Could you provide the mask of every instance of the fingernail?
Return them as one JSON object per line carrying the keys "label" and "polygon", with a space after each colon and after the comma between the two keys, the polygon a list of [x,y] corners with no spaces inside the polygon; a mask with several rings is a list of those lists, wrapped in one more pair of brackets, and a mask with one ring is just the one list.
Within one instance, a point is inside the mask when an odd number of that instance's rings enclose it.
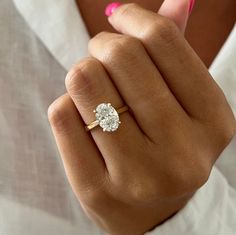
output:
{"label": "fingernail", "polygon": [[193,9],[195,4],[195,0],[190,0],[189,11],[189,15],[191,15]]}
{"label": "fingernail", "polygon": [[113,2],[109,4],[108,4],[105,10],[105,15],[109,17],[110,16],[112,15],[115,10],[116,9],[121,5],[123,5],[119,2]]}

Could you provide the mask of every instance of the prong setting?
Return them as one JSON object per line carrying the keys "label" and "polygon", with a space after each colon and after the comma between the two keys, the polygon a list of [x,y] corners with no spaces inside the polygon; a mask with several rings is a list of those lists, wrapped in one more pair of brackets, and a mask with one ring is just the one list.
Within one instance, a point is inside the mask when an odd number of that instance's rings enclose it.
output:
{"label": "prong setting", "polygon": [[100,126],[103,130],[105,132],[113,132],[117,130],[121,122],[120,123],[119,115],[115,108],[110,104],[112,103],[103,103],[99,105],[98,105],[95,111],[96,120],[98,121]]}

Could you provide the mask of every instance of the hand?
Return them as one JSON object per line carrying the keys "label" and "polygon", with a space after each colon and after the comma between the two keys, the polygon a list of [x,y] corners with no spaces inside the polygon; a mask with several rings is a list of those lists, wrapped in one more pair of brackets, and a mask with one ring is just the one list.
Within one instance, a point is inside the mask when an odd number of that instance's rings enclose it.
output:
{"label": "hand", "polygon": [[[185,205],[189,199],[207,180],[215,161],[234,135],[236,128],[236,124],[231,110],[222,92],[211,77],[206,68],[185,40],[179,29],[171,20],[146,10],[134,4],[125,4],[117,9],[109,19],[110,23],[122,34],[115,34],[104,32],[99,34],[90,41],[89,48],[92,57],[83,60],[71,69],[66,79],[66,85],[68,93],[60,98],[49,107],[49,118],[64,164],[68,178],[74,191],[87,215],[106,231],[111,234],[118,235],[140,235],[167,219]],[[121,114],[121,125],[117,131],[113,133],[102,132],[100,128],[92,130],[91,134],[85,131],[84,125],[90,123],[95,119],[93,111],[97,105],[104,102],[109,102],[116,107],[120,107],[127,103],[131,111]]]}

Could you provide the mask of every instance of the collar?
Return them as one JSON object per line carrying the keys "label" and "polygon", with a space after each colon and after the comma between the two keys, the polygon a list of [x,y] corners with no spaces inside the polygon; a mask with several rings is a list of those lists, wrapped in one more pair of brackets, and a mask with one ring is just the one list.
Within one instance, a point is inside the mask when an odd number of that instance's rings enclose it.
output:
{"label": "collar", "polygon": [[87,46],[89,39],[89,35],[83,20],[80,14],[77,6],[74,0],[42,0],[38,1],[26,0],[14,0],[15,4],[19,11],[26,21],[30,27],[51,53],[58,62],[67,70],[77,61],[82,58],[88,55]]}

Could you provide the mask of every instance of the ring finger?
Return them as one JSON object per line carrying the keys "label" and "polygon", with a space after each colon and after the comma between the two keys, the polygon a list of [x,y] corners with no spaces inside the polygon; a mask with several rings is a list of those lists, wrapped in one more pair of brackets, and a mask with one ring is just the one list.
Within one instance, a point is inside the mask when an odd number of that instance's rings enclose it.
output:
{"label": "ring finger", "polygon": [[[113,107],[120,108],[124,106],[123,101],[115,87],[113,85],[104,68],[100,62],[93,58],[86,58],[76,65],[68,74],[66,80],[66,84],[67,90],[83,119],[86,124],[90,124],[95,120],[95,116],[93,112],[100,103],[111,103]],[[91,131],[92,136],[104,158],[108,169],[108,171],[115,166],[116,169],[123,164],[122,153],[123,152],[130,156],[129,159],[125,159],[125,162],[134,160],[132,159],[137,155],[130,153],[137,143],[144,141],[144,137],[132,116],[127,112],[120,114],[121,124],[118,129],[118,130],[112,133],[104,132],[100,128],[96,128]]]}

